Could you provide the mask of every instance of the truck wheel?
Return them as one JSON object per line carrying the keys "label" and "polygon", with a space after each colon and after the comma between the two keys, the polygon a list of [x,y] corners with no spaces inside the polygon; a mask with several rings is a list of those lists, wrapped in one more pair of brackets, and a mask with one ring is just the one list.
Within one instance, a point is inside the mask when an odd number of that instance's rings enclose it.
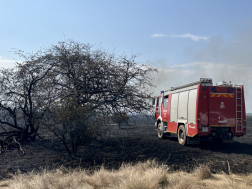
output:
{"label": "truck wheel", "polygon": [[180,125],[178,129],[178,134],[177,132],[179,144],[184,145],[186,144],[186,140],[187,138],[185,129],[184,125]]}
{"label": "truck wheel", "polygon": [[164,138],[164,133],[162,129],[162,125],[163,124],[159,123],[157,129],[158,137],[162,139]]}

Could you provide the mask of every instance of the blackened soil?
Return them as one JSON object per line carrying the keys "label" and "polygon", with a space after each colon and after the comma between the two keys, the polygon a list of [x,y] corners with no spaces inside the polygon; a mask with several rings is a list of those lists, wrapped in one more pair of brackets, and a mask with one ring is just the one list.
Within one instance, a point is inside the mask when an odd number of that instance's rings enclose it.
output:
{"label": "blackened soil", "polygon": [[22,144],[22,148],[25,152],[24,156],[18,148],[11,149],[0,155],[0,178],[4,178],[8,177],[9,173],[15,173],[18,169],[22,172],[28,172],[34,170],[57,168],[61,166],[72,167],[81,167],[93,170],[95,168],[99,168],[102,164],[105,168],[116,169],[123,163],[135,163],[141,161],[145,161],[149,159],[154,159],[168,166],[170,171],[181,170],[191,172],[196,167],[202,164],[208,165],[213,173],[224,172],[228,173],[230,171],[234,173],[252,173],[252,119],[247,119],[247,134],[241,138],[236,138],[234,143],[229,145],[222,145],[210,142],[206,142],[200,145],[183,146],[179,145],[175,136],[171,136],[164,139],[158,139],[155,128],[152,123],[140,124],[136,124],[132,126],[122,126],[120,130],[115,124],[110,133],[100,139],[95,141],[79,150],[78,155],[82,158],[69,158],[61,143],[46,139],[31,143]]}

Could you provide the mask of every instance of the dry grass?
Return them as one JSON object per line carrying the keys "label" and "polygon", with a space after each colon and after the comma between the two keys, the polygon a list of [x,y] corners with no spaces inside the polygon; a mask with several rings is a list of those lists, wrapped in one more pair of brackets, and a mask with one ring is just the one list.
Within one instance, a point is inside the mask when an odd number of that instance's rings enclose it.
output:
{"label": "dry grass", "polygon": [[68,189],[116,189],[120,188],[125,189],[164,189],[168,188],[175,189],[205,188],[212,189],[241,189],[252,188],[252,175],[235,175],[231,173],[228,175],[224,173],[220,174],[212,174],[207,166],[201,166],[192,173],[180,172],[167,173],[167,166],[160,165],[153,161],[148,161],[143,163],[139,163],[135,165],[126,164],[121,166],[119,170],[110,171],[103,168],[100,169],[91,174],[87,171],[83,170],[68,170],[63,168],[52,171],[45,171],[41,173],[36,173],[32,172],[28,174],[22,174],[14,175],[13,179],[4,181],[0,183],[0,188],[25,189]]}

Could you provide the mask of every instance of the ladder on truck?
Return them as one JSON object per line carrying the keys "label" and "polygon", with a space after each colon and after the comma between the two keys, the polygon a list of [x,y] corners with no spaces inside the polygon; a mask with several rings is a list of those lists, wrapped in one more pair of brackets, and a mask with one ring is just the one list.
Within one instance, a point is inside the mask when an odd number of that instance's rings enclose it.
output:
{"label": "ladder on truck", "polygon": [[235,86],[236,90],[236,132],[242,132],[242,108],[243,110],[242,105],[242,85],[237,85]]}

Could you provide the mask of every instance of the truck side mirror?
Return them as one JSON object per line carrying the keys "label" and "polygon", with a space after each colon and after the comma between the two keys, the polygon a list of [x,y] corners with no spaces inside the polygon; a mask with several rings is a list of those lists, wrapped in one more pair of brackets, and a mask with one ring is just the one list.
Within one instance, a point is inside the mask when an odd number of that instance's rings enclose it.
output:
{"label": "truck side mirror", "polygon": [[151,99],[153,100],[152,103],[153,107],[155,105],[156,99],[155,98]]}

